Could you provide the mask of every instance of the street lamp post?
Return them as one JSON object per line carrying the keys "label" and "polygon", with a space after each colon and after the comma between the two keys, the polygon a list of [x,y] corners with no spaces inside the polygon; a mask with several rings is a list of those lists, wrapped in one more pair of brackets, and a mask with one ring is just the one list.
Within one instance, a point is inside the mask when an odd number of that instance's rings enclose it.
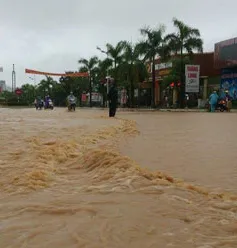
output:
{"label": "street lamp post", "polygon": [[36,88],[35,90],[36,86],[36,77],[34,73],[34,78],[30,77],[28,78],[31,79],[33,82],[34,80],[34,97],[36,97]]}
{"label": "street lamp post", "polygon": [[[106,84],[107,88],[107,96],[109,92],[109,73],[107,68]],[[97,45],[97,50],[98,50],[102,53],[106,54],[108,60],[108,52],[107,52],[103,50],[99,47]],[[107,107],[108,105],[108,100],[107,102]]]}

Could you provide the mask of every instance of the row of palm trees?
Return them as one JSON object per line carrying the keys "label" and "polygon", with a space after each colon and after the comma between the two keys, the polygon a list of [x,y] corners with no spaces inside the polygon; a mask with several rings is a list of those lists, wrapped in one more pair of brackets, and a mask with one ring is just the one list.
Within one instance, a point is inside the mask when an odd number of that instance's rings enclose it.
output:
{"label": "row of palm trees", "polygon": [[91,94],[93,85],[96,80],[104,78],[108,75],[111,75],[119,85],[126,86],[129,91],[130,106],[132,106],[134,102],[134,89],[138,83],[142,81],[149,76],[147,70],[146,63],[151,63],[152,79],[152,97],[151,101],[153,106],[155,105],[155,82],[156,78],[155,71],[155,61],[157,57],[164,61],[170,60],[172,56],[180,58],[180,70],[181,94],[181,99],[184,94],[184,65],[185,63],[184,56],[191,56],[195,51],[203,52],[203,42],[198,29],[190,27],[178,19],[174,18],[173,20],[173,24],[175,28],[175,32],[167,35],[165,33],[165,26],[161,25],[157,28],[153,29],[149,27],[145,27],[139,30],[142,36],[142,41],[135,44],[125,41],[120,41],[114,46],[110,44],[106,44],[106,52],[99,48],[98,49],[107,55],[106,59],[100,60],[96,55],[88,59],[82,58],[78,61],[81,67],[79,71],[85,71],[89,72],[89,91]]}
{"label": "row of palm trees", "polygon": [[[194,51],[202,52],[203,48],[203,42],[200,36],[199,30],[188,26],[178,19],[173,19],[173,23],[175,28],[175,32],[170,34],[165,34],[165,26],[161,25],[157,28],[143,27],[140,31],[142,40],[134,44],[126,41],[119,41],[116,45],[106,44],[105,51],[97,47],[97,49],[106,54],[106,58],[101,60],[96,56],[87,59],[82,57],[78,62],[80,66],[79,72],[89,72],[89,78],[79,78],[61,77],[58,84],[50,76],[43,80],[35,87],[28,85],[23,85],[23,94],[21,98],[31,102],[36,95],[44,96],[49,93],[54,99],[57,105],[62,105],[70,91],[72,91],[79,96],[84,92],[92,93],[95,89],[102,93],[105,103],[107,90],[101,82],[104,82],[106,76],[110,76],[114,78],[118,86],[126,88],[129,95],[129,103],[130,107],[134,107],[134,89],[138,88],[139,83],[152,78],[152,86],[151,103],[155,107],[155,83],[156,79],[155,68],[155,61],[158,56],[163,61],[170,61],[172,56],[176,57],[180,61],[172,62],[176,67],[174,71],[175,77],[172,81],[177,81],[181,82],[180,93],[180,104],[184,98],[184,65],[189,61],[186,56],[191,56]],[[151,74],[150,76],[147,67],[148,62],[151,66]],[[172,76],[166,78],[166,81],[171,80]],[[92,106],[92,97],[90,97],[90,106]]]}

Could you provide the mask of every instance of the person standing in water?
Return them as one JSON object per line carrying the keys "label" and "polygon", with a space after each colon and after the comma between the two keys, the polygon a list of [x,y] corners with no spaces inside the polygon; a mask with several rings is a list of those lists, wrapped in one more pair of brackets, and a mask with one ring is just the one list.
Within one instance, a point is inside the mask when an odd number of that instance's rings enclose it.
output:
{"label": "person standing in water", "polygon": [[231,112],[230,111],[232,107],[232,100],[228,90],[226,90],[225,93],[225,99],[227,107],[227,112]]}
{"label": "person standing in water", "polygon": [[211,112],[215,112],[216,107],[218,100],[219,96],[217,95],[216,91],[212,91],[214,92],[210,95],[209,99],[209,103],[211,108]]}
{"label": "person standing in water", "polygon": [[116,112],[117,108],[118,98],[118,92],[114,79],[111,79],[110,82],[110,88],[108,93],[109,107],[109,117],[115,117]]}

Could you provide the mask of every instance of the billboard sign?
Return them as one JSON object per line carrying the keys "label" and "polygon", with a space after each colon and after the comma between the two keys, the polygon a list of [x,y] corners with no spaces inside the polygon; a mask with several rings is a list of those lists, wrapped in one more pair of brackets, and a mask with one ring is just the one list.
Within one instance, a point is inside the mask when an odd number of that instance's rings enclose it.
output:
{"label": "billboard sign", "polygon": [[222,98],[225,94],[226,89],[227,90],[230,96],[233,100],[237,100],[237,68],[226,68],[228,69],[223,69],[221,72],[221,78],[220,89],[221,93],[220,95]]}
{"label": "billboard sign", "polygon": [[159,76],[166,76],[170,74],[171,73],[171,69],[163,69],[165,70],[160,70],[158,73]]}
{"label": "billboard sign", "polygon": [[185,79],[186,77],[185,86],[185,92],[188,93],[198,93],[199,91],[199,87],[200,69],[200,65],[185,65]]}
{"label": "billboard sign", "polygon": [[172,68],[172,62],[167,62],[169,63],[163,63],[155,64],[155,71],[159,71],[165,69]]}
{"label": "billboard sign", "polygon": [[227,68],[235,66],[237,66],[237,37],[235,38],[234,38],[220,42],[215,44],[214,61],[214,67],[217,69]]}
{"label": "billboard sign", "polygon": [[[167,70],[168,71],[170,72],[170,68],[171,69],[173,65],[172,62],[162,63],[160,63],[156,61],[155,64],[155,71],[159,73],[163,73],[161,72],[164,71],[166,72],[162,75],[166,75]],[[152,64],[154,63],[147,63],[146,65],[147,71],[148,73],[152,73]]]}
{"label": "billboard sign", "polygon": [[94,92],[92,92],[92,94],[91,98],[92,102],[101,102],[102,98],[100,93]]}

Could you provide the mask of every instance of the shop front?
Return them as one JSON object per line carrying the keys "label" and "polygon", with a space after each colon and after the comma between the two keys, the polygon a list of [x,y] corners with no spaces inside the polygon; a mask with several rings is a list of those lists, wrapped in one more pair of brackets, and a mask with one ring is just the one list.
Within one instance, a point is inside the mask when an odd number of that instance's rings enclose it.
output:
{"label": "shop front", "polygon": [[234,38],[223,41],[219,42],[215,44],[215,54],[214,58],[215,58],[214,62],[215,68],[219,69],[221,71],[220,88],[220,96],[224,96],[226,90],[229,94],[232,99],[236,104],[237,100],[237,38]]}
{"label": "shop front", "polygon": [[[193,107],[198,105],[198,103],[206,102],[209,94],[209,85],[215,86],[219,86],[220,76],[220,70],[214,68],[214,51],[209,53],[201,53],[193,54],[191,60],[191,64],[195,65],[199,65],[200,70],[199,73],[199,84],[198,82],[199,87],[192,92],[186,92],[186,100],[190,102],[189,107]],[[180,87],[180,82],[173,82],[171,81],[167,83],[167,80],[163,80],[166,82],[162,83],[163,79],[170,74],[172,67],[172,63],[165,63],[167,64],[161,63],[158,58],[156,62],[158,66],[156,72],[161,79],[160,88],[161,93],[160,95],[160,99],[164,99],[165,96],[169,96],[170,102],[173,106],[177,105],[177,101],[179,97]]]}
{"label": "shop front", "polygon": [[[162,105],[164,101],[164,97],[165,93],[163,92],[166,90],[166,86],[165,88],[163,82],[164,77],[168,76],[170,74],[172,66],[172,63],[159,63],[159,61],[157,59],[155,66],[155,85],[154,90],[155,104],[156,106],[160,106]],[[149,64],[147,64],[147,68],[149,75],[149,77],[147,81],[143,83],[143,88],[149,89],[149,94],[146,94],[151,96],[152,92],[152,78],[151,65]],[[148,101],[150,105],[151,104],[151,100]]]}
{"label": "shop front", "polygon": [[149,107],[151,106],[152,92],[152,83],[148,81],[143,81],[145,82],[140,83],[138,98],[139,98],[139,106],[144,107]]}
{"label": "shop front", "polygon": [[[197,106],[199,101],[200,104],[206,102],[211,91],[215,88],[219,89],[221,77],[221,70],[214,67],[214,52],[207,53],[201,53],[193,54],[191,60],[191,64],[200,66],[199,81],[199,90],[194,92],[188,92],[188,97],[191,107]],[[155,101],[156,106],[165,106],[168,97],[169,105],[172,106],[177,105],[180,89],[180,82],[172,82],[174,81],[167,82],[167,78],[170,74],[173,66],[172,62],[163,63],[159,58],[155,62],[155,71],[156,81],[154,89]],[[149,79],[145,82],[141,83],[140,92],[141,105],[145,104],[146,106],[151,104],[152,86],[152,79],[151,64],[147,62],[147,68],[149,75]]]}
{"label": "shop front", "polygon": [[237,68],[228,68],[226,69],[222,69],[221,72],[220,92],[220,95],[224,96],[224,95],[227,90],[231,98],[235,101],[237,100]]}

